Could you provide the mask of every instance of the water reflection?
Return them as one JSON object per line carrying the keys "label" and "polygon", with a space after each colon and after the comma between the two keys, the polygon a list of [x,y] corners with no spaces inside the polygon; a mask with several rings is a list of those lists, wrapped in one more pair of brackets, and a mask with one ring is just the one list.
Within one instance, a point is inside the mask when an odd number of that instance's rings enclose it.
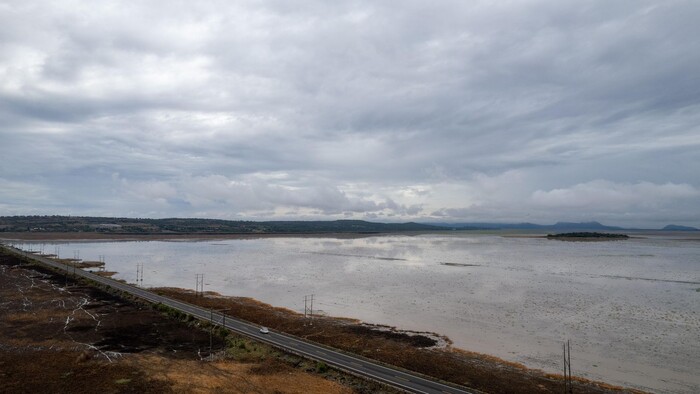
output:
{"label": "water reflection", "polygon": [[700,392],[698,379],[700,316],[700,243],[661,238],[632,239],[624,242],[574,243],[531,238],[506,238],[488,235],[417,236],[388,236],[351,239],[310,238],[280,238],[187,242],[110,242],[61,244],[62,250],[80,249],[80,257],[92,261],[104,254],[108,270],[119,271],[118,277],[134,283],[137,263],[144,263],[144,286],[171,286],[195,288],[195,274],[205,274],[205,289],[229,295],[247,296],[302,312],[304,295],[314,293],[320,308],[328,313],[413,329],[445,333],[459,346],[550,370],[557,371],[561,341],[570,337],[579,373],[597,379],[659,391]]}

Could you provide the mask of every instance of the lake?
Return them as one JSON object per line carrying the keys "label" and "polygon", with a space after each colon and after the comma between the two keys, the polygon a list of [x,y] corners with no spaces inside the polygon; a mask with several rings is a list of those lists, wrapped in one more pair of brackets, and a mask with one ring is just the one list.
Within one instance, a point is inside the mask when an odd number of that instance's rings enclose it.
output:
{"label": "lake", "polygon": [[458,233],[410,236],[392,235],[344,239],[304,237],[193,241],[83,242],[43,244],[46,254],[59,248],[61,256],[97,260],[104,255],[107,270],[120,272],[114,277],[135,282],[137,263],[144,263],[143,287],[169,286],[195,289],[195,274],[204,274],[205,290],[233,296],[246,296],[303,313],[305,295],[314,294],[314,311],[419,331],[431,331],[449,336],[457,347],[496,356],[555,373],[561,370],[562,342],[571,339],[572,373],[592,379],[658,392],[700,392],[700,237],[696,234],[650,235],[616,242],[565,242],[540,238]]}

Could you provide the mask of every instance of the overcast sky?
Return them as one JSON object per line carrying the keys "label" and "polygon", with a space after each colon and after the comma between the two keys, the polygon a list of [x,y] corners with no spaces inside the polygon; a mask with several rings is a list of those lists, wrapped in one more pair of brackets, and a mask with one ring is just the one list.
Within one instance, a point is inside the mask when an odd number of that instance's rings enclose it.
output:
{"label": "overcast sky", "polygon": [[60,1],[0,1],[0,215],[51,214],[145,217],[196,217],[263,220],[356,218],[377,221],[476,221],[511,222],[598,221],[613,225],[660,227],[668,223],[700,225],[700,1],[350,1]]}

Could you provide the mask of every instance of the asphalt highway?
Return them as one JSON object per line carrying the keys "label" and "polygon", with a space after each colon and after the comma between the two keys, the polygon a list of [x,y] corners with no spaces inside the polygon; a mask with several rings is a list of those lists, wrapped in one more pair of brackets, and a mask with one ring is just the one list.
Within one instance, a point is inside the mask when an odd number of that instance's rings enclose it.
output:
{"label": "asphalt highway", "polygon": [[149,291],[86,271],[65,265],[44,257],[6,246],[16,252],[50,267],[83,277],[154,303],[160,303],[203,320],[210,321],[217,325],[222,326],[230,330],[269,344],[295,354],[319,361],[354,374],[382,382],[409,392],[418,393],[467,393],[474,394],[478,392],[451,386],[414,374],[387,366],[362,358],[350,355],[334,349],[316,344],[288,335],[271,331],[267,334],[260,333],[260,327],[241,320],[163,296],[158,295]]}

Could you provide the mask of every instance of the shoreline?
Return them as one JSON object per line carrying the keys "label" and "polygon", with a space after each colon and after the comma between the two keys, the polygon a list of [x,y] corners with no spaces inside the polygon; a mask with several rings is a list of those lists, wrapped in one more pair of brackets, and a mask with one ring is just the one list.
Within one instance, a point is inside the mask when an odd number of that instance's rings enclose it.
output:
{"label": "shoreline", "polygon": [[410,236],[429,234],[425,232],[374,233],[252,233],[192,233],[170,234],[153,233],[149,234],[111,233],[66,233],[58,232],[54,233],[48,232],[0,232],[0,240],[14,242],[81,242],[104,241],[180,241],[257,239],[272,238],[321,238],[344,239],[354,239],[381,236],[403,235]]}
{"label": "shoreline", "polygon": [[[323,345],[334,347],[339,350],[435,378],[485,392],[496,392],[513,391],[514,386],[518,388],[515,392],[558,392],[564,384],[562,376],[529,368],[519,363],[509,362],[498,357],[453,347],[449,338],[440,334],[402,330],[392,326],[367,324],[357,319],[327,316],[314,316],[313,320],[305,319],[303,315],[289,309],[277,307],[249,297],[232,297],[209,291],[197,296],[193,290],[171,287],[149,289],[159,294],[203,307],[220,311],[252,323]],[[622,392],[642,393],[642,392],[582,378],[576,376],[573,381],[576,392],[592,394]]]}
{"label": "shoreline", "polygon": [[[277,238],[281,237],[286,238],[323,238],[317,235],[307,234],[303,237],[287,234],[266,234],[262,236],[257,235],[253,236],[241,237],[239,234],[234,237],[230,237],[235,239],[248,238],[255,238],[253,239],[262,238]],[[508,363],[508,355],[503,355],[498,352],[493,353],[489,353],[489,348],[482,346],[478,346],[474,349],[476,349],[479,355],[485,355],[491,354],[498,355],[494,357],[504,357],[504,359],[499,359]],[[391,323],[400,327],[402,326],[420,330],[427,328],[419,326],[415,327],[410,325],[402,324],[400,321]],[[640,387],[633,384],[625,384],[628,382],[635,382],[632,380],[627,380],[627,382],[621,382],[613,380],[614,384],[619,385],[629,386],[636,387]],[[525,362],[518,360],[518,362],[523,362],[524,366],[529,366],[529,368],[536,370],[541,367],[537,364],[528,364],[527,360]],[[338,313],[336,310],[337,316],[354,316],[353,312],[349,310],[347,311]],[[597,376],[587,376],[588,379],[602,381],[608,381],[603,377]],[[259,294],[249,293],[240,293],[237,295],[241,296],[250,294],[261,299],[266,299]],[[204,241],[213,239],[211,238],[217,239],[215,238],[222,239],[218,236],[209,235],[204,237]],[[196,239],[194,239],[189,235],[185,236],[181,236],[178,238],[183,238],[187,240],[192,240],[196,242]],[[383,320],[371,319],[371,317],[368,321],[374,323],[383,323]],[[544,368],[545,373],[554,372],[556,373],[556,369]],[[464,346],[464,343],[462,343],[462,347],[465,351],[470,352],[472,351],[465,349],[472,349],[472,347],[468,346]],[[479,336],[475,336],[475,340],[483,342],[483,337]],[[163,282],[155,286],[168,286],[167,282]],[[275,303],[273,299],[272,305],[287,305],[283,302],[281,303]],[[180,283],[176,286],[187,287],[187,283],[184,284]],[[32,248],[37,249],[36,245],[36,241],[28,241],[35,244]],[[115,243],[113,247],[120,248],[119,243]],[[407,235],[405,234],[381,234],[384,235]],[[82,239],[83,241],[88,242],[93,241],[88,239]],[[406,242],[412,242],[409,237]],[[324,236],[330,236],[328,234],[324,234]],[[459,335],[457,335],[457,339],[460,339]],[[369,235],[371,237],[378,235]],[[168,238],[172,239],[172,237],[163,237]],[[488,334],[486,338],[490,338]],[[267,305],[271,308],[273,306]],[[593,366],[598,367],[597,364]],[[97,251],[92,254],[98,253]],[[162,236],[157,238],[163,238]],[[47,242],[51,242],[49,239]],[[143,246],[147,248],[149,246]],[[120,268],[119,271],[123,271]],[[267,302],[271,302],[268,299]],[[333,313],[331,310],[329,313]],[[407,318],[411,318],[408,315]],[[366,237],[368,235],[363,235]],[[98,239],[94,241],[99,241]],[[45,235],[45,233],[41,235]],[[332,237],[334,235],[330,235]],[[94,256],[91,257],[94,258]],[[451,333],[454,334],[454,332]]]}
{"label": "shoreline", "polygon": [[[197,297],[193,290],[173,287],[158,287],[148,289],[159,294],[201,306],[227,311],[232,316],[281,332],[342,350],[357,355],[417,372],[443,380],[465,385],[479,390],[500,392],[508,387],[526,385],[524,392],[541,391],[557,391],[564,383],[562,375],[528,367],[523,364],[506,360],[492,355],[455,347],[449,337],[438,333],[407,330],[388,325],[367,323],[359,319],[324,315],[313,318],[314,325],[307,325],[303,314],[283,307],[277,307],[250,297],[227,296],[210,290]],[[612,392],[645,393],[644,391],[614,385],[573,375],[576,391],[582,393],[607,393]],[[499,383],[486,383],[491,379],[497,379]],[[446,368],[435,368],[439,364]]]}
{"label": "shoreline", "polygon": [[[0,232],[0,241],[15,242],[89,242],[100,241],[104,242],[157,241],[193,241],[234,240],[280,238],[317,238],[340,239],[356,239],[387,236],[409,236],[432,235],[455,236],[464,235],[497,236],[506,238],[547,239],[547,232],[538,230],[468,230],[458,231],[446,230],[444,231],[423,231],[336,233],[330,232],[308,233],[297,233],[293,232],[285,233],[146,233],[142,234],[134,233],[64,232]],[[683,241],[700,242],[700,231],[696,232],[645,230],[632,230],[627,232],[630,239],[645,239],[649,236],[658,236]],[[619,239],[576,238],[555,240],[588,242],[595,241],[610,241]]]}

